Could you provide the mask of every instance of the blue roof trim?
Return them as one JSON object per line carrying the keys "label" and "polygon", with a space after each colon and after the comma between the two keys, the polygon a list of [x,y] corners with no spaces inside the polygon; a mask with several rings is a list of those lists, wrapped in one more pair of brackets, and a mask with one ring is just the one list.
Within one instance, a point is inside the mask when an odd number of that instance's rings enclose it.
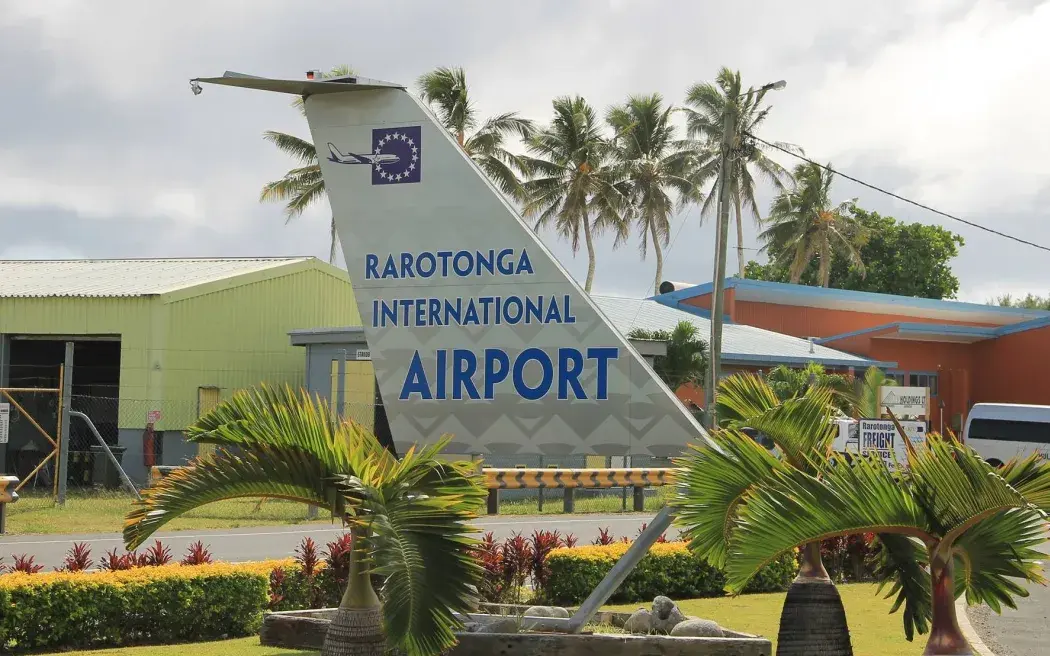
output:
{"label": "blue roof trim", "polygon": [[879,325],[874,327],[856,330],[827,337],[814,340],[814,343],[821,345],[830,342],[861,335],[869,333],[881,331],[889,328],[898,327],[901,323],[895,322]]}
{"label": "blue roof trim", "polygon": [[996,329],[996,337],[1002,336],[1039,328],[1050,326],[1050,316],[1049,316],[1000,327]]}
{"label": "blue roof trim", "polygon": [[746,354],[723,353],[722,362],[729,364],[746,364],[750,365],[769,364],[793,364],[804,365],[814,362],[825,365],[845,367],[866,368],[872,366],[883,368],[893,368],[897,366],[897,362],[883,362],[865,359],[849,360],[834,358],[822,358],[815,355],[806,357],[786,356],[766,356]]}
{"label": "blue roof trim", "polygon": [[[680,298],[690,298],[693,296],[684,296],[680,297],[676,296],[692,290],[692,288],[685,290],[656,295],[649,297],[645,300],[652,300],[665,306],[678,310],[706,319],[711,319],[711,311],[706,309],[682,302]],[[729,324],[734,323],[729,316],[724,314],[723,317],[723,324]]]}
{"label": "blue roof trim", "polygon": [[998,334],[996,328],[987,327],[946,324],[903,322],[897,324],[899,332],[904,333],[929,334],[936,335],[964,335],[981,336],[990,338],[994,338]]}
{"label": "blue roof trim", "polygon": [[[780,294],[804,298],[834,298],[843,300],[864,301],[872,303],[939,310],[954,310],[966,312],[990,312],[1007,315],[1041,314],[1050,319],[1050,311],[1039,311],[1022,308],[1004,307],[958,301],[933,299],[829,288],[730,277],[725,280],[726,289],[734,288],[774,290]],[[654,301],[664,297],[678,301],[711,293],[713,284],[709,283],[657,296]]]}

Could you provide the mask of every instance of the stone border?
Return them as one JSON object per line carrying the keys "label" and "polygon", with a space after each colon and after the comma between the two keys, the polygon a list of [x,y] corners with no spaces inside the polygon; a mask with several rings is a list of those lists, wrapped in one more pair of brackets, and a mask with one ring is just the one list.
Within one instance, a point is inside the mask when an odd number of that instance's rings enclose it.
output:
{"label": "stone border", "polygon": [[976,656],[997,656],[983,641],[970,622],[967,613],[968,606],[965,601],[965,597],[961,597],[956,600],[956,612],[958,621],[963,634],[973,649]]}

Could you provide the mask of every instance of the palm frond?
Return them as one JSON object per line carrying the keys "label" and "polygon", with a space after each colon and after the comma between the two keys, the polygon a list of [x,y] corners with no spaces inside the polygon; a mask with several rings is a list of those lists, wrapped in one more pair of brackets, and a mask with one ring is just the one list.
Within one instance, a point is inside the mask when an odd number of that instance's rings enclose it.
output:
{"label": "palm frond", "polygon": [[1044,512],[1050,513],[1050,461],[1046,460],[1039,452],[1034,452],[1027,457],[1010,459],[998,472],[1008,484],[1012,486],[1031,503]]}
{"label": "palm frond", "polygon": [[295,158],[302,164],[317,164],[317,153],[315,145],[311,142],[302,139],[288,134],[276,131],[264,131],[264,139],[274,144],[283,152],[290,155]]}
{"label": "palm frond", "polygon": [[720,429],[709,435],[712,445],[690,446],[687,455],[675,464],[683,469],[677,475],[677,492],[671,504],[676,510],[676,521],[683,527],[682,534],[689,542],[689,549],[719,568],[724,567],[728,554],[727,548],[741,508],[747,493],[756,483],[768,479],[775,470],[782,469],[785,465],[747,435],[733,429]]}
{"label": "palm frond", "polygon": [[968,605],[986,604],[998,614],[1002,607],[1016,608],[1014,597],[1025,597],[1029,594],[1022,581],[1045,583],[1039,563],[1046,555],[1034,548],[1044,542],[1045,516],[1039,512],[1028,510],[1011,510],[988,518],[963,533],[955,542],[953,548],[956,564],[955,572],[957,596],[965,593]]}
{"label": "palm frond", "polygon": [[183,514],[206,504],[227,499],[246,497],[264,497],[286,499],[328,508],[341,513],[343,503],[335,475],[343,473],[332,470],[313,454],[293,446],[279,446],[275,444],[253,444],[250,450],[239,456],[221,448],[210,456],[195,461],[189,466],[175,471],[142,492],[142,500],[133,502],[133,508],[127,517],[123,531],[126,548],[132,550],[144,543],[154,532]]}
{"label": "palm frond", "polygon": [[[472,592],[469,586],[481,575],[480,567],[468,550],[476,541],[470,536],[477,531],[468,523],[485,494],[477,474],[466,465],[451,465],[438,459],[438,454],[450,441],[448,437],[419,451],[411,450],[398,462],[378,453],[360,455],[363,476],[348,477],[346,484],[352,495],[361,499],[354,522],[367,530],[367,545],[374,573],[384,577],[384,622],[390,642],[413,656],[441,653],[455,644],[454,630],[462,626],[452,613],[470,613]],[[363,466],[377,456],[382,462],[372,470]]]}
{"label": "palm frond", "polygon": [[831,461],[818,478],[800,469],[786,468],[754,486],[746,499],[730,544],[726,572],[728,589],[735,594],[740,592],[760,568],[783,553],[797,546],[831,537],[872,532],[906,535],[926,540],[931,538],[931,528],[924,509],[885,466],[877,453],[856,458],[850,463],[840,460]]}
{"label": "palm frond", "polygon": [[889,585],[885,598],[896,597],[889,613],[895,612],[903,606],[902,622],[907,640],[913,640],[915,633],[923,634],[928,631],[932,618],[932,597],[928,568],[928,555],[924,544],[906,535],[878,534],[873,544],[874,577],[878,584],[879,594]]}

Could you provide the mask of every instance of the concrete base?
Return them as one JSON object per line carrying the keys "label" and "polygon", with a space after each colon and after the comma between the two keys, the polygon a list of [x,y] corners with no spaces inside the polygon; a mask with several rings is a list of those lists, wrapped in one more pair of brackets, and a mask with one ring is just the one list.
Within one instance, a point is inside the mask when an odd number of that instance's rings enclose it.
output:
{"label": "concrete base", "polygon": [[[457,633],[459,644],[448,652],[449,656],[490,656],[497,653],[506,656],[771,656],[772,647],[769,640],[757,637],[689,638],[658,636],[609,635],[597,634],[570,634],[528,632],[515,634]],[[259,638],[262,645],[287,649],[321,649],[333,609],[266,613]]]}

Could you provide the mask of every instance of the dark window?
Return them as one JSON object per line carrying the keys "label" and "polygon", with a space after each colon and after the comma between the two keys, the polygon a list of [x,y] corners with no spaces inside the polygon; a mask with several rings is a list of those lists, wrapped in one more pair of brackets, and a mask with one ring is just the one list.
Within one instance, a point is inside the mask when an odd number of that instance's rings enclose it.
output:
{"label": "dark window", "polygon": [[938,396],[938,374],[912,373],[909,378],[909,386],[914,387],[929,387],[930,396]]}
{"label": "dark window", "polygon": [[1001,441],[1009,441],[1050,444],[1050,423],[1009,420],[983,419],[973,419],[970,424],[968,438]]}
{"label": "dark window", "polygon": [[905,386],[905,374],[901,372],[887,372],[887,378],[895,381],[897,385],[901,386]]}

